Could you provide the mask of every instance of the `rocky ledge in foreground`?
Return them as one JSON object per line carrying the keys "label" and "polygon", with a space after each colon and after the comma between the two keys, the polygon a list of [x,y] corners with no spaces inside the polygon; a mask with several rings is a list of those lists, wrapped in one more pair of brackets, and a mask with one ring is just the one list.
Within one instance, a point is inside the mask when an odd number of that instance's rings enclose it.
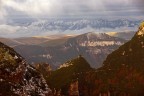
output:
{"label": "rocky ledge in foreground", "polygon": [[7,46],[2,43],[0,43],[0,96],[50,96],[51,91],[50,90],[47,85],[44,78],[43,77],[37,70],[25,62],[24,58],[22,57],[18,54],[11,48]]}

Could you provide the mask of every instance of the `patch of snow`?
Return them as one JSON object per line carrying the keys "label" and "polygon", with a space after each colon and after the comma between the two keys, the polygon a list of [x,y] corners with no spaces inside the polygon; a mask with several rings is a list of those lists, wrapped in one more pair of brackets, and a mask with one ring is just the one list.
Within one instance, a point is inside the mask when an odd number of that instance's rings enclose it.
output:
{"label": "patch of snow", "polygon": [[85,41],[84,42],[79,44],[81,46],[88,46],[92,47],[99,46],[105,46],[118,45],[122,45],[123,43],[119,41],[94,41],[96,42],[87,41],[89,42]]}
{"label": "patch of snow", "polygon": [[60,65],[61,66],[57,69],[59,69],[71,66],[74,64],[70,63],[72,64],[67,63]]}
{"label": "patch of snow", "polygon": [[72,44],[70,43],[71,48],[72,46]]}
{"label": "patch of snow", "polygon": [[78,47],[76,48],[79,53],[79,48]]}
{"label": "patch of snow", "polygon": [[15,54],[14,59],[18,59],[18,56],[16,55]]}
{"label": "patch of snow", "polygon": [[5,81],[2,79],[0,79],[0,82]]}
{"label": "patch of snow", "polygon": [[[46,59],[51,59],[53,57],[49,54],[45,54],[47,55],[44,54],[43,55],[39,55],[39,57],[48,58]],[[35,57],[34,55],[33,57]]]}

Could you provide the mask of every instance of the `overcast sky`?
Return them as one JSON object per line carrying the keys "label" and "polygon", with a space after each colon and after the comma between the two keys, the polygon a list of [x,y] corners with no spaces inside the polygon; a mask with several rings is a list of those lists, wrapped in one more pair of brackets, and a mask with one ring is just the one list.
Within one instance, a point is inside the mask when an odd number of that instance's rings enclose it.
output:
{"label": "overcast sky", "polygon": [[7,17],[39,17],[37,18],[43,17],[68,16],[82,16],[84,15],[89,16],[94,15],[92,16],[110,15],[132,15],[139,15],[143,13],[144,5],[144,0],[0,0],[0,19],[3,19]]}

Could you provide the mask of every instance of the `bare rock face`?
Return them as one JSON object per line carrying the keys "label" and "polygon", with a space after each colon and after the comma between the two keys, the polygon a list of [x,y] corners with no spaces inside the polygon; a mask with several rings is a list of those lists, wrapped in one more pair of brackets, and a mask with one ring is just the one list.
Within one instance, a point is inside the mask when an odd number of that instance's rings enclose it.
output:
{"label": "bare rock face", "polygon": [[70,84],[69,92],[69,96],[79,96],[79,91],[78,84],[78,80],[75,81]]}
{"label": "bare rock face", "polygon": [[7,46],[2,43],[0,43],[0,95],[3,96],[50,96],[50,90],[43,77],[37,70],[25,62],[25,60],[11,48]]}
{"label": "bare rock face", "polygon": [[102,67],[98,69],[93,72],[88,73],[82,76],[84,77],[80,79],[79,85],[81,85],[79,90],[83,96],[109,96],[110,93],[110,96],[143,96],[144,94],[144,74],[143,68],[144,70],[144,23],[142,23],[139,28],[138,30],[132,39],[123,45],[118,48],[120,49],[118,49],[107,56],[107,58],[104,62]]}
{"label": "bare rock face", "polygon": [[[29,63],[33,63],[46,62],[50,64],[53,69],[57,69],[60,65],[64,63],[68,60],[70,60],[73,58],[74,58],[80,54],[86,59],[93,68],[97,68],[101,67],[103,62],[106,58],[108,54],[117,49],[120,45],[121,45],[128,41],[126,40],[115,37],[110,36],[104,33],[98,33],[90,32],[88,33],[83,34],[73,37],[69,38],[65,40],[61,40],[57,39],[53,41],[49,42],[45,42],[45,44],[35,45],[21,45],[13,47],[16,51],[22,55]],[[64,43],[59,43],[62,41],[64,41]],[[62,56],[60,55],[63,54]],[[59,44],[56,44],[57,43]],[[54,45],[56,46],[53,46]]]}
{"label": "bare rock face", "polygon": [[[85,58],[80,55],[81,56],[77,56],[79,57],[73,59],[66,62],[60,66],[60,68],[52,72],[51,75],[47,78],[46,79],[48,83],[48,84],[53,91],[54,94],[56,94],[56,96],[58,96],[58,94],[64,96],[79,96],[79,77],[83,76],[84,73],[89,71],[93,70],[90,66],[88,62],[85,59]],[[91,95],[86,95],[89,96]],[[86,96],[85,94],[84,96]]]}

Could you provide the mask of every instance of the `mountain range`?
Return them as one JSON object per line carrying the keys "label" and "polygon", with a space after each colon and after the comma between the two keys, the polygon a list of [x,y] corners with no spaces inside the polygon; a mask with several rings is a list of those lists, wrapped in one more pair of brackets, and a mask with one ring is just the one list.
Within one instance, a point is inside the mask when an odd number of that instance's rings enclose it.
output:
{"label": "mountain range", "polygon": [[83,55],[90,64],[92,67],[97,68],[101,66],[103,61],[109,53],[110,53],[116,49],[121,45],[128,40],[121,39],[117,37],[113,37],[108,35],[104,33],[98,33],[98,34],[91,32],[72,37],[64,37],[52,40],[47,41],[43,43],[37,45],[33,45],[29,44],[30,45],[25,44],[14,46],[13,48],[20,54],[30,63],[36,63],[45,62],[51,64],[56,67],[60,66],[60,64],[62,64],[66,61],[71,59],[81,54],[82,55]]}
{"label": "mountain range", "polygon": [[12,47],[27,60],[30,64],[35,63],[47,63],[51,65],[53,69],[57,68],[66,61],[71,59],[81,54],[82,55],[83,55],[93,68],[97,68],[101,66],[102,66],[102,62],[104,61],[108,54],[117,49],[118,47],[126,42],[131,39],[134,34],[134,32],[111,32],[101,33],[89,32],[84,34],[78,35],[65,35],[59,34],[61,35],[43,36],[31,37],[11,38],[0,38],[1,42],[2,42]]}
{"label": "mountain range", "polygon": [[[144,75],[143,77],[144,71],[143,72],[144,64],[143,65],[144,58],[144,23],[142,23],[132,39],[128,41],[128,42],[121,46],[116,50],[109,54],[106,59],[103,63],[103,66],[97,69],[92,69],[89,65],[87,61],[81,56],[75,59],[73,59],[63,64],[56,70],[52,72],[50,76],[46,79],[52,89],[56,90],[55,92],[63,95],[78,96],[143,96],[144,94]],[[82,70],[82,69],[86,69],[87,70]],[[56,83],[53,82],[58,82]],[[62,90],[60,91],[57,90]]]}
{"label": "mountain range", "polygon": [[32,23],[30,26],[33,27],[37,27],[35,28],[40,27],[38,28],[44,30],[42,31],[48,30],[50,31],[61,30],[61,32],[63,32],[67,30],[78,30],[83,29],[89,26],[90,27],[96,29],[106,28],[110,28],[113,29],[111,28],[124,27],[134,27],[139,25],[139,22],[141,22],[141,20],[136,20],[120,19],[113,20],[103,19],[58,19],[54,20],[56,19],[52,19],[50,20],[44,20]]}
{"label": "mountain range", "polygon": [[[137,28],[139,24],[142,20],[140,19],[114,19],[102,18],[104,19],[98,18],[100,19],[92,18],[72,18],[60,18],[58,19],[53,18],[49,19],[44,19],[38,20],[31,22],[32,21],[20,22],[12,22],[8,23],[8,25],[0,30],[0,36],[5,36],[9,38],[14,38],[23,36],[24,37],[40,36],[53,35],[60,34],[64,34],[77,35],[95,31],[96,32],[120,32],[135,31]],[[10,31],[13,30],[13,32],[9,33],[9,34],[5,32]]]}
{"label": "mountain range", "polygon": [[[144,75],[143,77],[144,71],[143,72],[144,64],[143,65],[144,58],[144,22],[142,22],[139,27],[138,31],[134,35],[129,41],[116,37],[122,35],[117,35],[113,37],[105,33],[101,33],[97,34],[91,32],[80,35],[73,37],[67,38],[66,41],[59,45],[54,46],[46,45],[48,44],[42,46],[34,44],[33,45],[29,44],[21,44],[16,41],[18,45],[15,43],[13,43],[12,48],[0,42],[0,95],[5,96],[22,96],[20,95],[29,96],[54,96],[52,95],[61,96],[65,95],[68,96],[144,96]],[[59,60],[58,57],[68,59],[59,64],[58,63],[59,67],[55,70],[51,70],[50,65],[44,61],[34,65],[28,64],[25,59],[16,52],[13,48],[19,48],[23,54],[31,54],[35,56],[42,53],[50,53],[46,55],[42,55],[42,57],[52,59],[54,55],[50,56],[51,52],[57,56],[52,60]],[[89,64],[89,59],[88,57],[92,58],[90,52],[98,56],[98,52],[101,52],[99,56],[103,56],[101,53],[106,54],[110,53],[106,58],[103,63],[99,66],[95,64],[96,65]],[[5,41],[9,40],[13,40],[12,43],[16,40],[1,38]],[[77,54],[78,58],[70,59],[71,58],[76,57]],[[65,54],[69,54],[65,58]],[[99,61],[96,58],[92,60],[95,60]],[[22,49],[26,49],[28,51],[22,50]],[[93,69],[92,67],[97,68],[98,69]],[[17,47],[21,45],[23,47]],[[26,48],[29,48],[33,50],[30,50]],[[40,49],[44,48],[44,50]]]}
{"label": "mountain range", "polygon": [[[80,81],[84,81],[85,82],[80,82],[82,86],[81,88],[83,88],[81,90],[84,95],[85,96],[96,96],[100,95],[125,96],[142,96],[144,95],[143,88],[144,90],[144,85],[143,80],[144,82],[144,75],[143,77],[144,72],[143,70],[144,66],[143,62],[144,54],[144,23],[142,23],[132,39],[123,45],[119,47],[120,48],[110,54],[106,59],[103,64],[103,67],[102,67],[98,69],[94,71],[96,72],[91,72],[84,75],[83,76]],[[90,87],[90,91],[89,89]]]}

